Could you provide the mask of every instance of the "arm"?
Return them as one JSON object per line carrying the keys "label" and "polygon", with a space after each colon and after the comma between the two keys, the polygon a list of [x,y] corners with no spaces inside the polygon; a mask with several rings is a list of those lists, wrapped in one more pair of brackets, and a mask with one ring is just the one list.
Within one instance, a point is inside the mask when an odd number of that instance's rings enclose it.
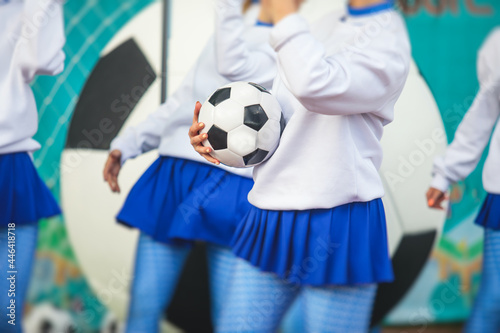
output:
{"label": "arm", "polygon": [[465,116],[457,130],[453,141],[447,149],[444,155],[436,159],[434,166],[434,177],[430,186],[445,193],[451,184],[464,179],[475,169],[490,138],[494,127],[500,116],[500,82],[497,80],[482,85],[471,107]]}
{"label": "arm", "polygon": [[152,113],[142,122],[136,126],[127,128],[123,133],[123,134],[115,138],[111,143],[110,150],[117,150],[121,151],[121,164],[125,163],[126,160],[130,159],[154,149],[158,148],[167,119],[171,112],[176,109],[177,105],[175,99],[169,98],[166,103],[160,105],[158,109]]}
{"label": "arm", "polygon": [[118,176],[122,165],[129,159],[156,148],[159,146],[166,120],[169,114],[175,110],[175,101],[170,99],[166,103],[162,104],[156,111],[151,114],[141,123],[134,127],[127,128],[123,134],[115,138],[111,143],[109,155],[104,167],[103,174],[104,181],[108,182],[110,187],[113,192],[120,192],[120,188],[118,182]]}
{"label": "arm", "polygon": [[194,67],[188,74],[177,91],[169,97],[167,101],[151,114],[142,122],[136,126],[132,127],[126,129],[123,134],[117,137],[111,142],[110,153],[104,167],[103,174],[104,181],[108,182],[110,187],[113,192],[120,192],[120,188],[118,184],[118,176],[122,165],[127,160],[158,147],[161,141],[162,136],[170,124],[169,119],[173,113],[178,111],[180,105],[185,98],[192,98],[193,83],[194,77]]}
{"label": "arm", "polygon": [[436,159],[434,167],[434,177],[430,186],[440,192],[446,192],[451,184],[464,179],[475,169],[490,138],[493,130],[500,116],[500,77],[498,53],[500,49],[500,30],[495,30],[485,41],[478,54],[477,71],[480,84],[480,89],[471,107],[468,111],[457,130],[453,141],[447,149],[444,155]]}
{"label": "arm", "polygon": [[427,196],[429,207],[442,209],[441,203],[446,199],[445,194],[451,184],[466,178],[476,167],[489,140],[492,132],[500,116],[500,74],[498,70],[498,51],[500,47],[500,33],[497,29],[486,41],[479,52],[477,69],[480,85],[480,89],[471,107],[465,116],[456,132],[455,137],[443,156],[437,158],[434,164],[433,177]]}
{"label": "arm", "polygon": [[[267,42],[269,33],[271,29],[268,27],[245,27],[244,18],[242,12],[242,0],[218,0],[216,7],[216,13],[215,20],[216,24],[215,31],[216,59],[218,72],[231,81],[253,81],[266,87],[270,87],[276,75],[276,57],[273,51]],[[251,29],[252,33],[256,34],[262,43],[255,47],[250,46],[243,36],[246,28]]]}
{"label": "arm", "polygon": [[297,14],[291,14],[280,20],[271,33],[271,44],[278,53],[278,57],[286,80],[287,86],[297,99],[311,112],[333,115],[345,115],[372,112],[384,118],[393,116],[380,114],[388,101],[402,89],[408,72],[410,56],[408,44],[402,38],[398,38],[396,29],[404,29],[403,25],[394,28],[388,27],[381,27],[380,35],[374,38],[368,46],[359,48],[354,47],[346,48],[333,55],[328,56],[322,44],[311,35],[306,21]]}
{"label": "arm", "polygon": [[16,57],[26,81],[31,82],[36,75],[56,75],[63,71],[65,56],[62,49],[65,43],[62,0],[24,0],[24,6],[22,18],[23,21],[22,32],[16,47]]}
{"label": "arm", "polygon": [[[193,68],[184,79],[179,88],[170,96],[164,104],[160,105],[158,109],[152,113],[143,121],[136,126],[127,128],[122,134],[114,139],[111,143],[110,151],[117,150],[121,151],[121,162],[122,164],[129,159],[159,147],[162,136],[169,125],[169,119],[173,113],[177,111],[180,105],[187,99],[193,99],[193,90],[194,74],[195,68]],[[189,117],[189,112],[185,114]]]}

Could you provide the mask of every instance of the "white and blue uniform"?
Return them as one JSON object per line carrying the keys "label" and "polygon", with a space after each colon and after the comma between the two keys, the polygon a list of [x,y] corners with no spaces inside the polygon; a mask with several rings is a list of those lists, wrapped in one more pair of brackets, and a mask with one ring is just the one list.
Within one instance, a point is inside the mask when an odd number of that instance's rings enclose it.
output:
{"label": "white and blue uniform", "polygon": [[480,89],[471,107],[466,114],[455,134],[454,139],[443,156],[436,159],[434,169],[434,176],[431,186],[442,191],[446,192],[451,184],[464,179],[476,168],[489,141],[490,145],[487,159],[483,171],[483,185],[488,194],[475,223],[485,228],[483,271],[481,286],[470,318],[466,330],[468,332],[496,332],[500,330],[500,290],[498,283],[500,276],[500,177],[498,171],[500,164],[500,127],[498,126],[500,117],[500,27],[490,34],[480,50],[478,56],[477,69]]}
{"label": "white and blue uniform", "polygon": [[[21,332],[23,303],[29,280],[36,242],[38,220],[60,214],[60,209],[51,193],[39,176],[33,164],[30,154],[41,147],[33,138],[38,129],[38,115],[34,96],[30,86],[36,75],[56,75],[63,70],[65,57],[62,49],[65,41],[61,3],[55,1],[21,0],[0,1],[0,91],[0,157],[0,286],[0,308],[6,309],[11,299],[15,301],[16,326],[8,323],[9,318],[3,312],[0,322],[0,332]],[[9,251],[8,240],[15,234],[15,269],[7,268]],[[7,292],[10,288],[7,271],[17,271],[15,297],[9,299]],[[41,18],[45,19],[40,26]],[[7,229],[15,225],[13,229]]]}
{"label": "white and blue uniform", "polygon": [[[269,53],[274,53],[267,43],[270,27],[255,24],[254,9],[250,9],[245,23],[242,14],[241,3],[227,10],[222,0],[216,6],[216,36],[209,40],[200,57],[175,93],[156,111],[138,126],[128,129],[111,143],[111,150],[116,149],[122,151],[122,162],[158,147],[160,156],[133,187],[116,219],[122,223],[139,229],[141,233],[136,258],[135,276],[127,325],[127,332],[156,332],[163,312],[172,297],[175,286],[188,252],[190,241],[199,240],[210,242],[209,253],[210,282],[212,289],[212,319],[216,323],[220,306],[235,258],[226,248],[229,246],[236,227],[250,208],[247,195],[252,186],[251,169],[237,169],[210,164],[192,149],[187,133],[192,123],[192,113],[196,101],[203,101],[218,88],[234,80],[251,79],[269,89],[276,74],[276,65],[270,67],[267,75],[246,77],[246,72],[226,78],[218,73],[216,46],[230,38],[242,38],[248,50],[267,48]],[[222,38],[227,31],[237,31],[240,33]]]}
{"label": "white and blue uniform", "polygon": [[[251,187],[251,169],[235,169],[223,165],[215,166],[208,162],[193,150],[186,134],[192,123],[192,111],[196,101],[205,99],[218,88],[239,77],[235,75],[228,79],[218,73],[215,47],[218,43],[212,37],[203,50],[202,55],[172,96],[143,122],[137,126],[128,129],[111,143],[111,150],[116,149],[122,151],[122,162],[158,147],[160,157],[135,185],[117,218],[121,222],[137,228],[155,239],[166,243],[171,242],[172,238],[197,239],[204,240],[228,246],[232,236],[230,230],[226,230],[223,238],[219,229],[235,222],[224,220],[219,215],[213,225],[208,224],[210,212],[204,212],[210,206],[204,193],[200,201],[198,189],[205,193],[220,183],[227,183],[225,177],[242,176],[241,184],[231,184],[230,188],[241,187],[242,193],[247,193]],[[254,19],[251,25],[244,25],[241,13],[241,5],[238,9],[239,21],[233,20],[234,12],[219,9],[223,6],[217,6],[217,31],[225,29],[235,29],[244,30],[243,37],[249,48],[260,48],[265,45],[272,51],[267,44],[270,28],[256,24]],[[253,80],[269,88],[276,73],[276,66],[269,67],[269,73],[260,77],[253,77]],[[220,192],[222,196],[239,198],[235,193],[231,196],[228,190]],[[162,188],[153,188],[157,182],[154,178],[161,178]],[[211,203],[219,200],[211,197]],[[235,219],[228,213],[227,219]],[[208,180],[206,185],[199,180]]]}
{"label": "white and blue uniform", "polygon": [[[382,159],[381,139],[384,126],[393,121],[395,104],[404,86],[409,70],[411,51],[404,21],[392,7],[392,2],[363,8],[331,13],[310,27],[299,14],[290,15],[275,25],[271,33],[271,45],[278,55],[278,75],[273,84],[272,92],[281,104],[287,124],[276,152],[268,161],[254,168],[254,186],[249,194],[249,201],[253,206],[233,238],[233,251],[244,260],[238,261],[233,288],[239,288],[252,275],[253,286],[244,297],[231,291],[226,308],[221,319],[220,332],[237,330],[259,332],[274,331],[286,308],[299,292],[304,296],[306,329],[315,332],[361,332],[367,330],[377,283],[391,281],[393,276],[388,249],[384,208],[381,199],[385,192],[378,172]],[[249,320],[259,309],[252,310],[256,303],[266,307],[266,315],[259,316],[259,320]],[[263,292],[268,289],[274,291],[270,295]]]}

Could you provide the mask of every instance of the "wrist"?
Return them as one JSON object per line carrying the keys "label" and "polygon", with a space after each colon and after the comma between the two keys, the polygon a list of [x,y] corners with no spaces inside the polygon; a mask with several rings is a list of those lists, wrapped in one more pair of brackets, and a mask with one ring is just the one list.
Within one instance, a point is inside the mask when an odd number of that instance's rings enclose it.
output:
{"label": "wrist", "polygon": [[268,13],[261,11],[258,16],[258,21],[265,23],[273,24],[273,19],[270,13]]}

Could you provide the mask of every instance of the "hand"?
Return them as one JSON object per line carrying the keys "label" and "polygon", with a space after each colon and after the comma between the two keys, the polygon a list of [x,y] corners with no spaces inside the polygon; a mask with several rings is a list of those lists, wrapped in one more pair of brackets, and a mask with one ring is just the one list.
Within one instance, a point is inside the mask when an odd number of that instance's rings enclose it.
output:
{"label": "hand", "polygon": [[447,199],[446,193],[439,190],[435,188],[431,187],[428,191],[426,195],[428,204],[428,207],[443,210],[445,209],[442,206],[443,201]]}
{"label": "hand", "polygon": [[103,173],[104,181],[107,181],[112,191],[119,193],[120,189],[117,179],[119,172],[121,168],[121,158],[122,154],[120,150],[114,150],[110,152],[110,153],[106,162]]}
{"label": "hand", "polygon": [[189,130],[188,135],[189,135],[191,144],[197,153],[198,153],[202,156],[208,161],[217,165],[221,163],[216,159],[209,154],[213,150],[209,147],[202,146],[202,142],[208,138],[208,133],[200,134],[199,135],[199,131],[205,127],[205,124],[198,122],[198,119],[201,107],[202,106],[200,102],[197,102],[195,106],[194,112],[193,123]]}
{"label": "hand", "polygon": [[299,10],[300,5],[304,0],[271,0],[271,8],[273,21],[276,25],[280,20],[289,15],[295,13]]}

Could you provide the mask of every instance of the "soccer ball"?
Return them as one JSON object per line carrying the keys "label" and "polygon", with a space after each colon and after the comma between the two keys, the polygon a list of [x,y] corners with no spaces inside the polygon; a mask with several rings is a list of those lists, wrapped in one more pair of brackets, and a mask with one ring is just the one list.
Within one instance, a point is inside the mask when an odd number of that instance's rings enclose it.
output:
{"label": "soccer ball", "polygon": [[101,329],[100,327],[99,333],[119,333],[124,332],[124,327],[123,323],[120,322],[112,312],[108,312],[106,316],[104,318],[101,324]]}
{"label": "soccer ball", "polygon": [[66,311],[58,309],[48,303],[44,303],[34,307],[26,318],[23,324],[24,326],[24,331],[32,333],[72,333],[77,332],[77,328],[70,314]]}
{"label": "soccer ball", "polygon": [[277,148],[285,123],[279,103],[266,89],[254,83],[236,82],[227,85],[215,91],[205,102],[200,111],[199,122],[203,122],[206,126],[200,133],[208,133],[208,137],[202,144],[213,149],[211,155],[222,163],[234,167],[250,167],[261,163],[268,159]]}

